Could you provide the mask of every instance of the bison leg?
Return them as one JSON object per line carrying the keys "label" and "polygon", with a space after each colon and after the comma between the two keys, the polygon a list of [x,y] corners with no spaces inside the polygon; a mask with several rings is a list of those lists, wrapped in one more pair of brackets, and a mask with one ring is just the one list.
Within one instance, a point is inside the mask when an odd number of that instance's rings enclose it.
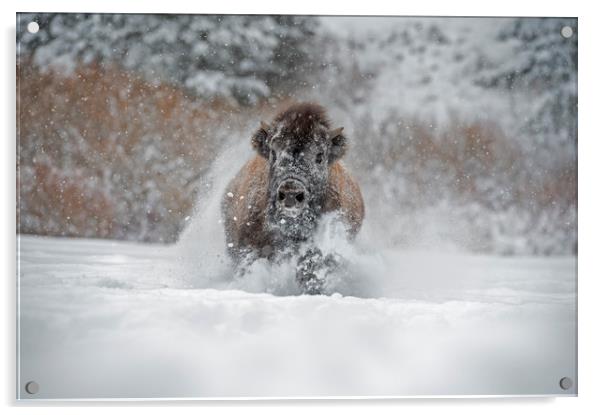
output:
{"label": "bison leg", "polygon": [[324,293],[324,284],[328,275],[338,268],[339,263],[335,257],[331,254],[324,256],[318,248],[310,248],[300,257],[297,265],[296,280],[305,294],[316,295]]}
{"label": "bison leg", "polygon": [[248,249],[240,249],[232,255],[233,262],[234,268],[234,279],[239,279],[244,277],[247,273],[253,264],[259,257],[257,253],[252,250]]}

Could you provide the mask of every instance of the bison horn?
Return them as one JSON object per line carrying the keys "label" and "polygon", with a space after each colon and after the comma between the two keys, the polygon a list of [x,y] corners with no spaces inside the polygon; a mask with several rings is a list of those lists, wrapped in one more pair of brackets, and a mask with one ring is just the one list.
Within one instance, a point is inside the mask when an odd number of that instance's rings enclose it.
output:
{"label": "bison horn", "polygon": [[268,131],[270,127],[269,126],[266,122],[262,121],[260,123],[262,129],[266,131],[266,132]]}
{"label": "bison horn", "polygon": [[342,127],[334,129],[329,132],[329,138],[332,139],[340,135],[342,132],[344,128],[345,127]]}

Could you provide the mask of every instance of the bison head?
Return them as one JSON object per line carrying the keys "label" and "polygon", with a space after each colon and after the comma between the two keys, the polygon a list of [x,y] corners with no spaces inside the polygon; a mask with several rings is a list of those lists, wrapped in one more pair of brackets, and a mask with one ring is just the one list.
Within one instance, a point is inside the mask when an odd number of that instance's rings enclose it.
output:
{"label": "bison head", "polygon": [[293,240],[300,241],[307,239],[315,228],[325,200],[330,165],[338,160],[345,153],[346,139],[342,133],[343,128],[332,129],[322,107],[317,104],[295,104],[278,115],[270,124],[262,122],[261,126],[252,138],[252,143],[257,152],[268,161],[269,169],[267,224],[270,228]]}

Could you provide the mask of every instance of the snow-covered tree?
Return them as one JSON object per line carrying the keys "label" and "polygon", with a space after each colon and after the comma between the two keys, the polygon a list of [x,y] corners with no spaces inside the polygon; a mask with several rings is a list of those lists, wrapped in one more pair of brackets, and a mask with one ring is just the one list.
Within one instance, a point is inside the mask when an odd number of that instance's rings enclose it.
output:
{"label": "snow-covered tree", "polygon": [[[298,16],[184,15],[85,14],[19,14],[17,37],[21,56],[31,55],[35,64],[44,69],[55,69],[69,76],[79,64],[118,64],[125,69],[143,73],[152,83],[168,82],[181,85],[202,98],[225,97],[244,103],[252,103],[275,92],[283,85],[299,76],[303,72],[297,69],[306,61],[305,42],[313,33],[316,23],[313,18]],[[24,30],[29,21],[37,21],[41,29],[35,35]]]}
{"label": "snow-covered tree", "polygon": [[536,18],[532,19],[514,19],[501,30],[498,36],[498,41],[512,49],[511,59],[507,59],[494,67],[485,69],[477,82],[488,88],[499,88],[524,94],[526,91],[532,99],[522,103],[529,107],[528,117],[522,125],[525,132],[542,140],[553,140],[574,147],[576,142],[577,120],[577,19],[565,18]]}

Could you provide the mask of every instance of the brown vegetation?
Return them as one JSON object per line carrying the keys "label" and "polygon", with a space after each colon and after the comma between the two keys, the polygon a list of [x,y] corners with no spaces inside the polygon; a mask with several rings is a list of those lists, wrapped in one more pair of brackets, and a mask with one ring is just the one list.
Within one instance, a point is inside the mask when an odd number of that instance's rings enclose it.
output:
{"label": "brown vegetation", "polygon": [[165,241],[174,241],[195,200],[195,187],[198,177],[214,158],[219,142],[212,132],[232,110],[227,103],[216,101],[206,103],[192,100],[180,89],[167,84],[152,85],[142,79],[114,67],[91,66],[78,68],[72,76],[62,77],[50,72],[43,73],[24,64],[17,70],[19,118],[18,145],[19,232],[54,235],[89,236]]}
{"label": "brown vegetation", "polygon": [[[68,77],[44,72],[24,63],[17,71],[18,91],[18,232],[48,235],[79,236],[170,242],[176,240],[192,210],[201,176],[209,167],[221,147],[233,133],[241,131],[250,138],[249,122],[266,118],[290,104],[293,99],[285,98],[248,108],[234,106],[223,100],[202,101],[188,96],[183,89],[164,83],[155,85],[115,67],[97,66],[80,67]],[[377,205],[376,214],[390,216],[402,226],[408,226],[407,221],[400,221],[446,198],[456,205],[480,205],[479,211],[461,211],[463,226],[474,227],[480,219],[482,228],[476,249],[489,249],[481,242],[491,237],[492,219],[478,218],[485,208],[488,212],[522,212],[527,228],[515,228],[512,233],[535,230],[539,234],[571,241],[575,232],[576,172],[573,159],[554,160],[546,165],[529,164],[547,157],[523,154],[520,145],[492,122],[454,120],[447,126],[434,126],[417,119],[402,119],[400,115],[394,114],[377,124],[366,120],[354,120],[351,153],[346,159],[359,180],[369,205]],[[403,241],[403,235],[413,232],[402,230],[393,242]],[[500,226],[514,227],[505,215]],[[539,220],[543,213],[550,217]]]}

